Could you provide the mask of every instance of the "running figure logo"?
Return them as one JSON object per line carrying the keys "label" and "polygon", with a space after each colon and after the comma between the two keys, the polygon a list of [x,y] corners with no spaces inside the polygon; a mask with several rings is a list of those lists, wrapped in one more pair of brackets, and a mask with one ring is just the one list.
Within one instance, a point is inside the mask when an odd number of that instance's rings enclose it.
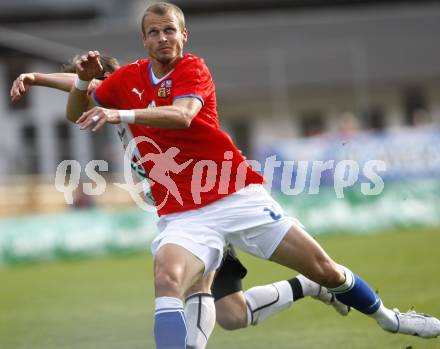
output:
{"label": "running figure logo", "polygon": [[[160,210],[165,204],[171,194],[182,206],[184,201],[176,184],[169,174],[176,174],[180,173],[192,163],[194,159],[190,159],[179,165],[175,158],[179,154],[180,149],[173,147],[168,148],[164,153],[157,143],[148,137],[144,136],[139,136],[132,139],[126,146],[124,160],[124,170],[125,184],[115,184],[119,187],[129,192],[131,196],[138,206],[146,211]],[[139,193],[145,193],[145,180],[136,184],[133,181],[131,168],[144,169],[144,175],[148,180],[148,188],[155,184],[160,184],[165,188],[167,192],[162,202],[155,202],[155,206],[147,205],[139,197]],[[148,143],[154,147],[157,152],[151,152],[146,154],[139,159],[136,155],[138,145],[143,142]],[[150,171],[146,173],[143,164],[149,161],[153,162]]]}
{"label": "running figure logo", "polygon": [[143,156],[136,164],[139,166],[148,161],[152,161],[154,164],[148,175],[149,179],[162,185],[166,188],[168,192],[165,200],[167,199],[169,194],[170,194],[183,206],[183,201],[176,184],[169,175],[171,173],[177,174],[184,170],[193,160],[193,158],[179,165],[174,159],[180,151],[177,147],[171,147],[163,153],[150,153]]}

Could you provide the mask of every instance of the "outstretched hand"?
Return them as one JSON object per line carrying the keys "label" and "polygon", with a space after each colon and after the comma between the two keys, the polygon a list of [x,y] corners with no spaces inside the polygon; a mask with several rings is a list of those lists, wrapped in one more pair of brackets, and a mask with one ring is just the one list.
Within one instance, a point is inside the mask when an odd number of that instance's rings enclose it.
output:
{"label": "outstretched hand", "polygon": [[35,81],[35,75],[32,73],[23,73],[18,76],[14,81],[11,87],[10,93],[11,101],[14,103],[21,99],[22,96],[31,88]]}
{"label": "outstretched hand", "polygon": [[79,60],[75,62],[75,66],[78,77],[82,80],[89,81],[102,75],[103,68],[99,60],[100,55],[98,51],[89,51],[87,55],[82,55]]}
{"label": "outstretched hand", "polygon": [[120,115],[118,110],[102,108],[103,107],[94,107],[88,111],[84,112],[81,116],[76,122],[79,126],[81,130],[83,130],[92,127],[92,131],[94,132],[101,128],[105,123],[117,124],[121,123]]}

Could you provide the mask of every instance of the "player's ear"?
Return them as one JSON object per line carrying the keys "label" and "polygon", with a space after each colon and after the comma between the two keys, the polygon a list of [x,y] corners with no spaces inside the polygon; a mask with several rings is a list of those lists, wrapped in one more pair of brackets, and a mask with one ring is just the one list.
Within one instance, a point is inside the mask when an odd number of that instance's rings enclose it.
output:
{"label": "player's ear", "polygon": [[186,27],[184,27],[182,31],[183,37],[183,41],[185,44],[188,40],[189,35],[188,31]]}

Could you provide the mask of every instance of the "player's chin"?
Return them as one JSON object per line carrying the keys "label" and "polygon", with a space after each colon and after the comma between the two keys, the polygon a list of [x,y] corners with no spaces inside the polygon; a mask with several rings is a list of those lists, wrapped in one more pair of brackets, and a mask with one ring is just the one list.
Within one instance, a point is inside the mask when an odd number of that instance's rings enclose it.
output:
{"label": "player's chin", "polygon": [[174,55],[170,53],[162,53],[164,54],[160,54],[157,56],[157,60],[162,64],[168,64],[172,62],[176,58],[175,55]]}

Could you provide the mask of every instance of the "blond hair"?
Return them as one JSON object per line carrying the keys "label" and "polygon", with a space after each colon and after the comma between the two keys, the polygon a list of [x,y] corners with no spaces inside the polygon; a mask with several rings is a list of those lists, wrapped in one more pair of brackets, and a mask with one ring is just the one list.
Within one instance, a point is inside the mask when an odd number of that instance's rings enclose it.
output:
{"label": "blond hair", "polygon": [[163,2],[157,2],[147,7],[144,13],[141,22],[141,26],[142,32],[145,36],[144,21],[147,15],[151,13],[156,15],[163,16],[169,14],[174,14],[178,21],[181,30],[185,29],[185,19],[183,11],[177,6],[171,3]]}

